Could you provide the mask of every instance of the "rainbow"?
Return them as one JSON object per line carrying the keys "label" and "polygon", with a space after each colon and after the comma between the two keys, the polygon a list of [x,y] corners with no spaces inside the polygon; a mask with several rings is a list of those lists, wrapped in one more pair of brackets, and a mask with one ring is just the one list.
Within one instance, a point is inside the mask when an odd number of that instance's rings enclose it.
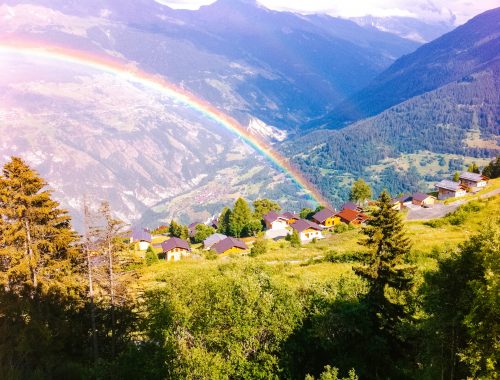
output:
{"label": "rainbow", "polygon": [[298,186],[307,192],[314,201],[321,205],[329,206],[329,203],[309,181],[295,168],[291,165],[289,161],[260,138],[251,134],[238,122],[233,118],[222,112],[207,102],[197,97],[191,93],[174,85],[158,75],[154,75],[143,71],[131,64],[100,56],[96,54],[43,43],[35,43],[17,40],[13,40],[9,37],[7,41],[0,41],[0,54],[11,54],[24,55],[34,58],[53,60],[82,66],[104,72],[110,73],[127,81],[140,84],[145,87],[158,91],[172,99],[184,104],[211,119],[239,137],[267,158],[283,172],[290,176]]}

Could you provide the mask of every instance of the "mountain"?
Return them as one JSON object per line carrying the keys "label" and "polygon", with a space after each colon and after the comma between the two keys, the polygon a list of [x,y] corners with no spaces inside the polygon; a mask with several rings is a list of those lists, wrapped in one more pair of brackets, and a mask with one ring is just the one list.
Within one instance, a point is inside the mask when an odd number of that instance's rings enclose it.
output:
{"label": "mountain", "polygon": [[[151,225],[174,217],[184,222],[205,219],[241,195],[249,198],[270,197],[295,210],[308,203],[304,193],[287,177],[240,139],[203,114],[140,84],[94,68],[30,55],[0,53],[0,161],[5,162],[11,154],[24,157],[48,180],[62,204],[70,210],[78,225],[83,194],[96,203],[101,199],[108,199],[116,213],[123,221]],[[6,0],[0,6],[0,41],[27,41],[42,47],[48,44],[80,51],[112,59],[161,77],[231,115],[248,127],[248,132],[266,138],[271,144],[284,140],[313,115],[322,114],[334,103],[364,86],[398,57],[415,49],[419,45],[387,33],[369,31],[350,21],[318,16],[304,16],[267,10],[254,1],[222,0],[196,11],[173,10],[152,0],[32,0]]]}
{"label": "mountain", "polygon": [[445,21],[427,21],[412,17],[391,16],[385,17],[379,17],[368,15],[368,16],[348,18],[363,27],[371,27],[377,30],[394,34],[400,37],[421,43],[427,43],[438,38],[454,29],[454,19],[450,19]]}
{"label": "mountain", "polygon": [[379,78],[380,85],[372,85],[372,102],[381,108],[399,99],[403,101],[374,116],[360,120],[341,130],[319,130],[285,142],[282,149],[334,203],[347,200],[350,185],[354,179],[362,177],[368,180],[377,192],[386,188],[393,194],[415,191],[430,191],[435,181],[452,176],[454,172],[464,170],[469,163],[474,162],[481,166],[500,153],[500,32],[499,24],[500,8],[479,16],[462,27],[438,40],[425,45],[412,55],[400,59]]}
{"label": "mountain", "polygon": [[0,32],[13,33],[123,58],[137,64],[146,71],[159,74],[225,110],[246,124],[251,116],[282,129],[297,130],[305,121],[325,113],[336,103],[364,87],[378,74],[400,56],[415,50],[420,45],[385,32],[367,30],[350,21],[324,16],[306,16],[269,10],[252,1],[236,0],[220,0],[197,11],[173,10],[152,0],[92,0],[83,2],[60,0],[7,0],[2,7],[2,13],[16,15],[0,28]]}
{"label": "mountain", "polygon": [[487,64],[499,58],[500,44],[500,8],[496,8],[475,17],[468,22],[449,33],[421,47],[414,52],[400,58],[381,74],[368,86],[335,107],[333,111],[323,118],[314,122],[314,126],[321,126],[329,128],[338,128],[357,120],[380,113],[386,109],[413,97],[438,88],[443,85],[460,79],[481,70]]}

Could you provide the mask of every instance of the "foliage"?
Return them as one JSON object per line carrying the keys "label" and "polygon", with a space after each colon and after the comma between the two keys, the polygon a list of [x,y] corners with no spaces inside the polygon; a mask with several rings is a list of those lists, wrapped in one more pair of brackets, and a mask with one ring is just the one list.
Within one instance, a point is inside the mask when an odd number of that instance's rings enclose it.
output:
{"label": "foliage", "polygon": [[287,234],[287,238],[290,242],[291,246],[295,248],[299,248],[301,246],[301,242],[299,234],[297,231],[298,230],[293,229],[292,234],[288,235]]}
{"label": "foliage", "polygon": [[474,162],[471,164],[470,164],[467,170],[468,172],[475,173],[480,173],[479,169],[476,163]]}
{"label": "foliage", "polygon": [[245,230],[250,219],[251,219],[252,213],[250,208],[247,202],[242,198],[238,198],[233,208],[230,218],[230,223],[229,228],[231,235],[239,238],[245,234]]}
{"label": "foliage", "polygon": [[359,179],[353,183],[349,197],[351,201],[353,201],[359,204],[363,204],[370,199],[372,195],[372,191],[370,187],[362,178]]}
{"label": "foliage", "polygon": [[482,173],[483,175],[492,179],[500,177],[500,155],[493,160],[483,169]]}
{"label": "foliage", "polygon": [[[359,379],[354,370],[354,369],[350,370],[347,378],[339,378],[339,372],[337,368],[328,365],[324,367],[324,372],[321,373],[318,379],[319,380],[357,380]],[[304,380],[313,380],[315,379],[312,375],[307,375]]]}
{"label": "foliage", "polygon": [[227,235],[231,234],[230,233],[230,221],[232,212],[230,208],[226,207],[224,207],[218,219],[219,223],[218,229],[217,231],[222,234]]}
{"label": "foliage", "polygon": [[460,172],[456,171],[453,176],[453,181],[455,182],[459,182]]}
{"label": "foliage", "polygon": [[253,202],[254,212],[253,217],[258,220],[261,220],[263,216],[267,214],[268,212],[273,211],[279,212],[281,210],[281,206],[276,202],[272,201],[268,199],[258,199]]}
{"label": "foliage", "polygon": [[215,229],[213,227],[205,225],[206,224],[198,224],[195,228],[195,232],[193,240],[194,243],[201,243],[207,238],[213,234],[215,233]]}
{"label": "foliage", "polygon": [[334,226],[334,232],[337,233],[341,233],[345,232],[354,228],[352,225],[344,223],[345,222],[340,222],[340,223]]}
{"label": "foliage", "polygon": [[169,227],[169,233],[171,237],[175,237],[180,238],[186,241],[189,237],[189,232],[187,226],[183,226],[183,225],[178,223],[174,220],[172,220]]}
{"label": "foliage", "polygon": [[498,353],[499,319],[498,291],[500,231],[497,219],[477,235],[472,237],[455,252],[440,261],[437,272],[427,274],[425,284],[422,290],[424,297],[424,305],[429,317],[425,323],[426,337],[429,341],[426,346],[427,357],[426,370],[430,376],[440,376],[456,378],[465,378],[470,377],[488,379],[493,379],[498,374],[499,358]]}
{"label": "foliage", "polygon": [[148,247],[145,253],[145,264],[149,266],[154,264],[158,262],[159,260],[158,255],[151,246],[148,246]]}
{"label": "foliage", "polygon": [[266,253],[267,251],[267,242],[264,236],[263,235],[259,235],[253,244],[250,251],[250,256],[254,257],[259,256]]}
{"label": "foliage", "polygon": [[312,209],[308,208],[303,208],[300,213],[300,218],[305,219],[311,219],[311,218],[314,214],[315,213]]}

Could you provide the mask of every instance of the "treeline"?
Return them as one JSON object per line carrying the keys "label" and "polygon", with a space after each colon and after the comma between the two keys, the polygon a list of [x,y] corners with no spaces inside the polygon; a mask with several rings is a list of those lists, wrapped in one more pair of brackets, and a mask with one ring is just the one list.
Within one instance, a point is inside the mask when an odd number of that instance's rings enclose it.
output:
{"label": "treeline", "polygon": [[337,277],[326,283],[292,286],[281,266],[260,264],[254,260],[235,260],[206,268],[203,263],[189,271],[172,271],[157,279],[158,287],[134,292],[137,264],[130,260],[127,247],[120,244],[120,223],[113,219],[106,204],[96,212],[86,211],[86,232],[80,237],[72,231],[69,217],[45,189],[45,182],[20,159],[14,158],[3,169],[0,180],[0,372],[2,379],[301,379],[339,379],[346,375],[350,379],[390,379],[466,378],[493,379],[498,376],[499,356],[500,227],[497,219],[455,250],[428,253],[437,259],[436,270],[424,271],[413,264],[410,245],[399,214],[392,207],[390,195],[382,193],[368,225],[363,231],[363,247],[353,263],[353,273]]}

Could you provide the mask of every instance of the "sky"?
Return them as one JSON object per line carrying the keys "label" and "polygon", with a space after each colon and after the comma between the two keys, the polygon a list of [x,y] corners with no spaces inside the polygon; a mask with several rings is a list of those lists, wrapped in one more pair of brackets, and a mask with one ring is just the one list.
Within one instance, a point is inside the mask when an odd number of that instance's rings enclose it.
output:
{"label": "sky", "polygon": [[[291,11],[301,13],[324,13],[334,16],[348,18],[369,15],[380,17],[393,16],[405,16],[433,22],[454,20],[454,25],[460,25],[476,15],[492,8],[500,7],[500,0],[301,0],[297,1],[285,0],[257,0],[263,5],[271,9]],[[156,0],[173,8],[197,9],[202,5],[207,5],[214,2],[214,0]]]}

